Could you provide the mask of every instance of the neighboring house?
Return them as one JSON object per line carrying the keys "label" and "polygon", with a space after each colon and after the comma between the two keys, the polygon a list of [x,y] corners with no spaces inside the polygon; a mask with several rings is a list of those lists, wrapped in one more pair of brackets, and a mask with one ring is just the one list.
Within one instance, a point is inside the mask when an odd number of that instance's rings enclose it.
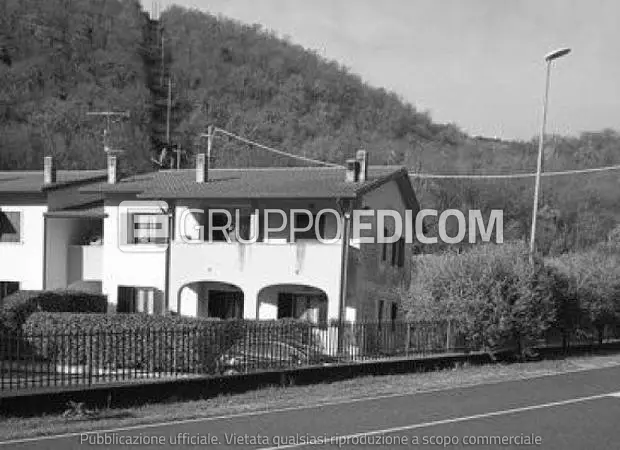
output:
{"label": "neighboring house", "polygon": [[[72,267],[71,244],[80,244],[79,240],[81,228],[97,227],[97,223],[90,214],[85,214],[94,202],[102,198],[98,195],[87,195],[79,193],[78,189],[88,183],[105,179],[105,171],[55,171],[51,164],[51,159],[47,158],[44,171],[20,171],[0,172],[0,300],[16,290],[36,290],[46,288],[65,287],[73,281],[77,281],[79,276],[70,272]],[[98,201],[102,212],[102,202]]]}
{"label": "neighboring house", "polygon": [[[116,176],[116,156],[108,156],[107,181],[103,172],[58,172],[56,182],[43,184],[44,173],[0,173],[0,210],[8,214],[2,229],[6,240],[15,240],[19,243],[0,242],[0,278],[6,291],[18,287],[23,289],[62,288],[78,281],[100,281],[112,312],[139,312],[225,318],[272,319],[296,316],[322,324],[342,316],[345,320],[370,322],[395,320],[398,313],[398,289],[409,286],[411,246],[402,241],[392,244],[360,244],[359,236],[351,235],[346,249],[342,239],[332,240],[352,210],[395,210],[403,216],[410,209],[415,217],[419,207],[405,167],[368,167],[365,152],[360,152],[357,161],[349,161],[348,168],[303,168],[209,169],[205,155],[198,155],[195,170],[170,170],[127,176]],[[328,209],[319,222],[322,236],[334,242],[320,243],[312,231],[289,238],[289,226],[265,240],[265,214],[268,209],[284,210],[289,218],[291,209],[307,209],[315,214]],[[245,237],[258,229],[258,239],[254,244],[228,243],[217,233],[211,243],[202,239],[196,227],[208,228],[209,209],[241,211],[236,225]],[[272,213],[268,225],[272,229],[282,224],[278,216]],[[363,236],[376,236],[376,218],[369,221],[371,228]],[[299,213],[294,219],[298,227],[304,226],[307,216]],[[166,227],[175,231],[168,247]],[[215,215],[213,221],[221,224],[226,218]],[[14,210],[22,212],[19,220],[15,219]],[[15,235],[16,225],[20,229],[19,240]],[[28,191],[28,198],[18,192]]]}

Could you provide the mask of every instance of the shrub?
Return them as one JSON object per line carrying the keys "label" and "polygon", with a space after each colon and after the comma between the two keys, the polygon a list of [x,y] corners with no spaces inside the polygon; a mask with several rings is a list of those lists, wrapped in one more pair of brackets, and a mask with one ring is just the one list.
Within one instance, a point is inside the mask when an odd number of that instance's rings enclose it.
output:
{"label": "shrub", "polygon": [[48,312],[102,313],[107,311],[107,297],[101,294],[96,294],[71,290],[56,290],[52,291],[18,291],[6,297],[3,302],[2,308],[0,311],[0,319],[7,329],[18,332],[31,314],[37,311]]}
{"label": "shrub", "polygon": [[202,319],[177,316],[156,316],[145,314],[81,314],[59,313],[33,313],[22,327],[26,338],[39,358],[74,364],[86,364],[99,369],[128,369],[154,371],[169,371],[208,372],[213,370],[216,357],[222,350],[240,336],[242,321],[221,321],[217,319]]}
{"label": "shrub", "polygon": [[602,245],[587,251],[569,253],[549,260],[548,264],[552,266],[566,278],[567,282],[566,292],[567,296],[576,300],[581,314],[577,325],[580,329],[595,328],[598,332],[600,342],[602,339],[605,326],[613,326],[620,323],[620,254],[617,247],[606,245]]}
{"label": "shrub", "polygon": [[256,343],[274,341],[282,341],[301,349],[313,345],[311,325],[296,321],[253,322],[241,320],[226,320],[177,316],[156,316],[144,314],[93,314],[33,313],[23,327],[25,337],[38,357],[49,360],[69,362],[73,364],[87,364],[100,369],[132,369],[136,370],[215,373],[219,356],[241,342]]}
{"label": "shrub", "polygon": [[511,348],[521,352],[521,346],[542,337],[545,331],[556,321],[561,291],[559,286],[561,281],[553,270],[545,268],[538,262],[534,265],[529,264],[527,250],[521,243],[511,244],[478,246],[461,255],[433,255],[421,261],[414,274],[409,294],[404,304],[410,320],[434,322],[450,322],[453,332],[462,336],[469,347],[481,346],[492,349]]}

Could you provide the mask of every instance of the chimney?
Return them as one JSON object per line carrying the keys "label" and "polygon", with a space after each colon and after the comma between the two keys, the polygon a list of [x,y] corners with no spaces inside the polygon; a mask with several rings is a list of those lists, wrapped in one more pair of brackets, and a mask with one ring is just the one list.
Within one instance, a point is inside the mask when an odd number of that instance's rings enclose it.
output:
{"label": "chimney", "polygon": [[108,154],[107,159],[108,184],[116,184],[117,180],[117,156],[113,154]]}
{"label": "chimney", "polygon": [[52,156],[45,156],[44,159],[44,185],[48,185],[56,183],[56,169],[53,158]]}
{"label": "chimney", "polygon": [[196,156],[196,183],[203,183],[208,181],[208,173],[209,167],[207,158],[205,153],[198,153]]}
{"label": "chimney", "polygon": [[350,159],[346,161],[346,171],[345,178],[346,182],[357,182],[359,179],[359,173],[360,167],[358,161],[354,159]]}
{"label": "chimney", "polygon": [[363,182],[367,181],[368,177],[368,154],[366,150],[361,149],[357,151],[356,155],[356,159],[359,164],[359,182]]}

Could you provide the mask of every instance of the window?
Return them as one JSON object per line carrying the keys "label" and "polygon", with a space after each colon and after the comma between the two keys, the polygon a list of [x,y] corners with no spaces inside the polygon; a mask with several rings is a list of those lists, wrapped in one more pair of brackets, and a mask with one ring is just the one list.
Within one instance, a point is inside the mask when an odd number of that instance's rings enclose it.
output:
{"label": "window", "polygon": [[280,293],[278,296],[278,319],[285,318],[292,318],[305,320],[317,324],[327,322],[327,297],[323,294],[308,294]]}
{"label": "window", "polygon": [[405,249],[405,239],[401,238],[392,244],[392,254],[391,263],[393,266],[404,267]]}
{"label": "window", "polygon": [[0,211],[0,242],[4,242],[17,243],[21,242],[21,212],[17,211]]}
{"label": "window", "polygon": [[0,281],[0,300],[1,300],[11,294],[19,290],[20,286],[19,282],[4,281]]}
{"label": "window", "polygon": [[168,235],[168,219],[167,215],[159,214],[137,213],[131,215],[129,243],[138,244],[163,244],[167,243]]}
{"label": "window", "polygon": [[[317,240],[317,234],[323,238],[325,237],[324,230],[325,232],[325,214],[320,216],[318,226],[317,223],[317,216],[314,214],[311,226],[312,225],[310,229],[306,231],[296,231],[294,238],[295,241],[302,239],[309,240]],[[295,221],[295,226],[297,229],[302,228],[307,228],[310,224],[310,216],[304,213],[300,213],[295,215],[294,219]]]}
{"label": "window", "polygon": [[[205,238],[207,241],[218,242],[227,242],[226,235],[222,229],[224,227],[228,224],[228,216],[224,213],[210,213],[207,217],[207,222],[210,218],[211,221],[205,234]],[[227,230],[229,235],[232,240],[233,238],[232,233],[235,228],[229,225]]]}
{"label": "window", "polygon": [[378,303],[378,322],[381,323],[383,322],[384,300],[380,300]]}
{"label": "window", "polygon": [[163,313],[162,296],[153,288],[119,286],[118,291],[118,295],[117,312],[122,313],[136,313],[159,314]]}
{"label": "window", "polygon": [[391,307],[391,317],[392,331],[396,331],[396,323],[398,310],[398,306],[396,302],[392,302]]}
{"label": "window", "polygon": [[238,291],[226,291],[210,290],[208,294],[208,304],[207,308],[208,312],[208,317],[216,317],[222,319],[243,319],[243,293]]}
{"label": "window", "polygon": [[[387,261],[387,254],[388,244],[387,242],[383,242],[382,245],[382,261]],[[382,236],[386,237],[388,235],[388,231],[387,228],[384,228],[384,235]]]}

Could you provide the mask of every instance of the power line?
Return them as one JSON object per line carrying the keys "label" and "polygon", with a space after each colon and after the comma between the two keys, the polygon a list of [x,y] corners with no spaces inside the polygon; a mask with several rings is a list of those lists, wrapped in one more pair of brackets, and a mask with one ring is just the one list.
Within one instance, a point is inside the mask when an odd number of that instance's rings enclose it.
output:
{"label": "power line", "polygon": [[[527,178],[535,177],[536,173],[510,174],[484,175],[450,175],[428,174],[413,172],[409,172],[409,176],[415,178],[438,179],[504,179]],[[610,166],[596,168],[561,171],[545,172],[540,175],[546,177],[588,173],[610,171],[615,170],[620,170],[620,165],[616,165]]]}
{"label": "power line", "polygon": [[304,161],[331,167],[344,167],[344,166],[337,164],[314,159],[301,156],[279,150],[272,148],[250,140],[229,132],[220,128],[214,127],[214,130],[245,143],[280,155],[285,156]]}
{"label": "power line", "polygon": [[[447,175],[439,174],[419,173],[411,170],[408,175],[413,178],[434,179],[519,179],[535,177],[537,173],[490,174],[492,175],[463,174]],[[346,166],[305,157],[286,152],[269,147],[227,131],[220,128],[214,127],[214,130],[245,143],[251,145],[282,155],[301,160],[331,167],[343,168]],[[540,176],[548,177],[579,174],[620,170],[620,165],[614,165],[597,168],[560,171],[543,172]]]}

